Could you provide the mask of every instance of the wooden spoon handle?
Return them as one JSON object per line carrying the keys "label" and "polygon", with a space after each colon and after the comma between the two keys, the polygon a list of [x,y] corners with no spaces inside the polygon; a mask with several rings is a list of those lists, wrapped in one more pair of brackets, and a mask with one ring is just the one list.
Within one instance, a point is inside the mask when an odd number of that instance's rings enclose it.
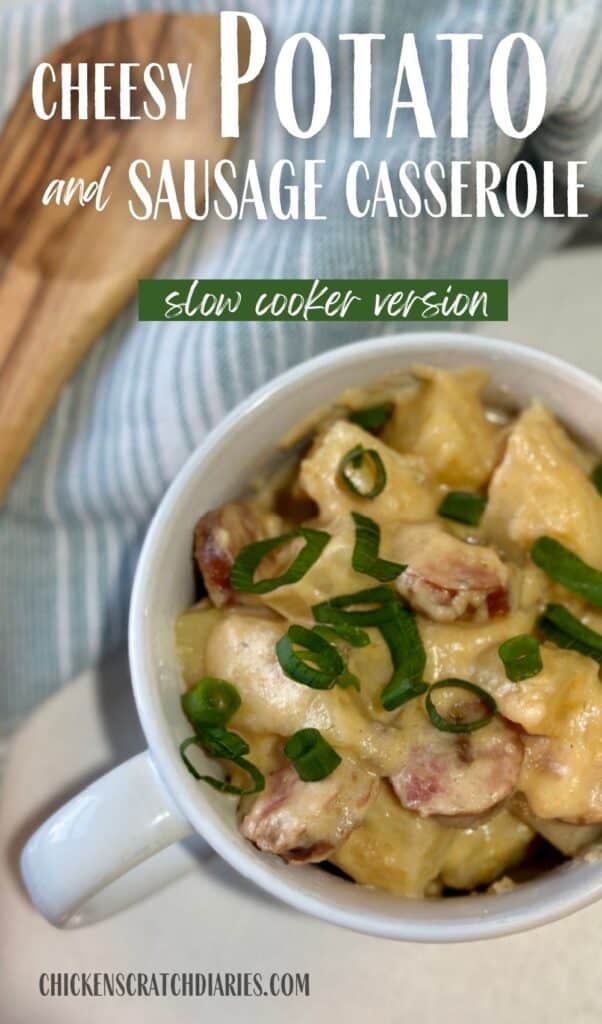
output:
{"label": "wooden spoon handle", "polygon": [[[31,106],[31,82],[26,85],[0,137],[0,499],[37,434],[61,388],[96,339],[134,294],[140,277],[149,276],[186,231],[189,221],[173,221],[165,211],[153,222],[136,222],[127,209],[133,193],[127,176],[131,161],[140,158],[150,162],[155,183],[163,159],[172,160],[179,195],[178,170],[185,157],[213,163],[227,155],[231,142],[220,137],[219,112],[219,18],[215,16],[145,14],[105,24],[87,31],[45,57],[51,64],[107,61],[115,64],[107,83],[119,89],[119,62],[139,62],[136,83],[142,85],[142,68],[150,62],[178,62],[184,74],[187,63],[193,63],[186,121],[176,121],[173,111],[162,121],[86,121],[38,120]],[[102,213],[93,206],[42,206],[41,197],[51,179],[77,177],[95,180],[110,163],[111,170],[107,185],[110,203]],[[246,86],[241,99],[241,115],[248,109],[252,89]],[[141,88],[134,96],[134,113],[139,112],[144,96]],[[247,59],[248,34],[240,39],[242,59]],[[46,91],[47,103],[58,97],[59,85]],[[198,174],[198,200],[203,199],[203,174]]]}

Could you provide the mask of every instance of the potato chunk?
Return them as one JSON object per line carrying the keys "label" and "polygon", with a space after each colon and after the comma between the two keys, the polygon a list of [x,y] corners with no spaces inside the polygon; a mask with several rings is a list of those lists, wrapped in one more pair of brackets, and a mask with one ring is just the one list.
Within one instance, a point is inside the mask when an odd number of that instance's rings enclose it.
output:
{"label": "potato chunk", "polygon": [[487,482],[495,464],[499,448],[500,430],[487,420],[480,395],[487,380],[487,375],[477,370],[447,371],[418,366],[414,371],[420,382],[419,388],[404,401],[396,404],[394,414],[384,433],[383,440],[399,452],[410,452],[424,457],[435,476],[442,483],[452,487],[480,488]]}
{"label": "potato chunk", "polygon": [[587,739],[577,742],[542,736],[530,736],[525,739],[525,756],[518,786],[525,796],[534,814],[542,818],[556,819],[577,825],[602,825],[602,750],[598,734],[598,748],[589,746]]}
{"label": "potato chunk", "polygon": [[509,804],[509,809],[513,816],[521,820],[563,854],[568,857],[575,857],[602,836],[602,825],[574,825],[552,819],[542,819],[533,815],[525,798],[522,794],[517,794]]}
{"label": "potato chunk", "polygon": [[602,687],[597,663],[577,653],[545,645],[541,649],[543,668],[539,674],[519,683],[508,681],[496,648],[482,654],[476,668],[475,680],[495,697],[500,713],[525,729],[525,756],[518,784],[518,789],[524,793],[533,814],[544,819],[558,819],[579,825],[602,824]]}
{"label": "potato chunk", "polygon": [[446,856],[442,869],[441,876],[443,883],[451,888],[461,890],[469,890],[477,886],[490,884],[501,874],[522,861],[535,836],[535,832],[526,824],[514,817],[508,811],[504,810],[477,828],[459,832]]}
{"label": "potato chunk", "polygon": [[482,525],[485,532],[496,544],[514,553],[528,551],[540,536],[549,535],[566,545],[595,567],[602,568],[602,499],[585,472],[586,460],[551,414],[538,403],[534,403],[517,420],[510,433],[504,457],[493,476],[489,490],[489,499]]}
{"label": "potato chunk", "polygon": [[374,586],[375,581],[372,577],[356,572],[352,567],[352,559],[355,540],[355,528],[351,516],[345,516],[328,525],[329,541],[319,558],[298,582],[280,587],[262,597],[261,602],[291,621],[313,623],[312,606],[341,594],[349,593]]}
{"label": "potato chunk", "polygon": [[232,728],[259,733],[273,733],[284,738],[305,727],[315,727],[340,754],[346,750],[379,775],[387,775],[401,760],[406,745],[401,731],[371,719],[356,693],[336,687],[326,691],[312,689],[295,681],[284,674],[277,659],[276,644],[285,630],[287,624],[233,611],[224,613],[209,637],[206,663],[208,673],[231,681],[239,691],[243,702],[231,721]]}
{"label": "potato chunk", "polygon": [[375,801],[370,807],[364,821],[348,838],[330,859],[359,883],[377,886],[392,893],[408,897],[422,897],[439,874],[447,852],[454,840],[454,831],[445,827],[430,819],[423,819],[403,809],[386,784],[381,782]]}
{"label": "potato chunk", "polygon": [[[321,520],[325,523],[352,511],[368,515],[379,522],[420,520],[433,516],[437,505],[437,493],[431,482],[426,462],[419,456],[401,455],[359,427],[346,421],[337,421],[317,439],[301,465],[299,481],[302,488],[319,506]],[[382,493],[373,500],[368,501],[349,490],[339,479],[339,466],[344,456],[358,445],[377,451],[383,462],[387,477],[387,483]]]}
{"label": "potato chunk", "polygon": [[205,657],[207,641],[210,633],[220,617],[220,611],[210,606],[208,601],[203,601],[182,613],[176,621],[175,632],[176,655],[184,684],[188,688],[194,685],[200,678],[206,674]]}

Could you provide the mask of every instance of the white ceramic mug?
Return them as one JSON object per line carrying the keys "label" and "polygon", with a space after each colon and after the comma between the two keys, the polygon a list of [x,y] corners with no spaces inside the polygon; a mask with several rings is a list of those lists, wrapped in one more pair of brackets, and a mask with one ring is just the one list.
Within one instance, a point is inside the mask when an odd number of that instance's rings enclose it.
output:
{"label": "white ceramic mug", "polygon": [[418,361],[448,367],[478,365],[491,373],[493,398],[520,407],[536,395],[586,443],[595,448],[602,437],[602,384],[587,374],[537,350],[463,334],[429,332],[349,345],[300,365],[262,388],[229,415],[190,458],[163,499],[146,538],[135,579],[130,618],[130,666],[137,708],[150,749],[109,773],[57,812],[31,837],[22,854],[22,875],[34,905],[55,925],[86,921],[85,905],[136,865],[196,830],[237,871],[292,906],[334,923],[374,935],[406,940],[434,942],[471,940],[508,934],[549,922],[595,901],[602,893],[602,863],[570,862],[505,894],[428,900],[406,900],[342,880],[313,866],[292,866],[259,851],[241,837],[236,824],[236,801],[194,781],[181,761],[178,744],[191,732],[180,706],[181,686],[172,633],[176,616],[192,602],[191,539],[196,520],[207,510],[239,495],[257,470],[275,458],[278,439],[316,408],[333,400],[343,389],[375,381]]}

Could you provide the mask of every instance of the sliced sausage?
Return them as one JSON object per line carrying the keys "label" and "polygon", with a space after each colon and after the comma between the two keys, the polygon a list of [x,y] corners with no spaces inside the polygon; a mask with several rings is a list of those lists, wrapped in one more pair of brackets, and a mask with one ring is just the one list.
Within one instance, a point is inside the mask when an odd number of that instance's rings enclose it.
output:
{"label": "sliced sausage", "polygon": [[413,607],[435,621],[446,622],[469,616],[488,618],[509,611],[508,586],[508,570],[493,549],[461,541],[435,524],[418,524],[400,529],[392,541],[392,556],[407,567],[396,582],[397,589]]}
{"label": "sliced sausage", "polygon": [[287,767],[267,777],[265,790],[258,796],[240,824],[241,833],[262,851],[274,853],[293,863],[319,862],[327,858],[363,820],[377,791],[378,781],[376,777],[364,771],[345,758],[328,777],[319,782],[302,782],[293,767]]}
{"label": "sliced sausage", "polygon": [[484,728],[473,733],[455,734],[439,731],[431,724],[422,707],[415,701],[414,706],[408,705],[407,711],[411,711],[411,721],[401,719],[400,726],[408,734],[408,749],[402,765],[390,780],[403,807],[425,817],[435,817],[447,824],[462,828],[470,827],[488,817],[512,795],[517,785],[523,757],[523,746],[519,732],[498,716]]}
{"label": "sliced sausage", "polygon": [[[209,596],[216,607],[234,603],[235,596],[230,585],[230,573],[234,560],[243,547],[251,543],[281,534],[287,529],[280,517],[262,512],[248,502],[231,502],[206,514],[197,523],[194,536],[194,558],[201,573]],[[266,556],[260,570],[267,575],[276,575],[283,558],[283,552],[278,550]],[[235,599],[244,598],[243,594],[237,595]]]}

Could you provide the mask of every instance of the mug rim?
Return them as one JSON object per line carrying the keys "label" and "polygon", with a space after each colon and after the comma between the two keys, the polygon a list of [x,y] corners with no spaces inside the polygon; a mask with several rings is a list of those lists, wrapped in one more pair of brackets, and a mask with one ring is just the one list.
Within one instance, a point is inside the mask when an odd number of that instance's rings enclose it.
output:
{"label": "mug rim", "polygon": [[[345,344],[297,364],[271,380],[234,407],[209,433],[183,464],[162,498],[147,531],[135,573],[129,613],[129,665],[137,711],[153,760],[170,795],[191,825],[233,869],[288,905],[331,923],[374,936],[421,942],[457,942],[505,936],[549,923],[593,903],[602,896],[602,863],[570,862],[507,893],[460,897],[449,901],[451,907],[464,899],[472,900],[475,912],[469,919],[455,918],[453,914],[435,922],[412,914],[412,908],[426,901],[406,899],[407,917],[343,909],[296,887],[293,873],[288,881],[274,872],[266,855],[258,858],[234,848],[229,829],[203,820],[203,795],[183,784],[182,766],[162,710],[157,686],[153,686],[146,668],[147,650],[145,639],[147,581],[158,545],[169,532],[173,512],[193,481],[202,473],[203,464],[216,446],[225,444],[233,427],[243,420],[260,415],[273,397],[296,389],[306,380],[334,367],[350,365],[398,352],[410,362],[419,358],[421,349],[438,345],[442,352],[457,349],[468,358],[484,354],[510,360],[532,370],[553,369],[602,403],[602,384],[594,376],[556,356],[528,346],[483,335],[445,330],[407,332]],[[562,886],[560,880],[571,870],[573,877]]]}

